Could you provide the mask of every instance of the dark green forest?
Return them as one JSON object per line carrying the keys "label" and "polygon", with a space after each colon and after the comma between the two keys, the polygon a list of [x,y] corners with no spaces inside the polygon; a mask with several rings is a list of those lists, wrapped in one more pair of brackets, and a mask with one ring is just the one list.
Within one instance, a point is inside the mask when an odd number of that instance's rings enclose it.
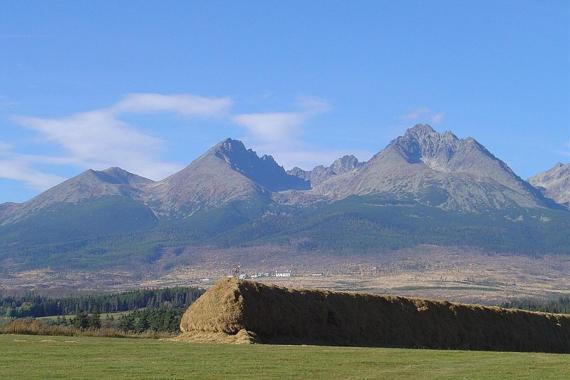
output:
{"label": "dark green forest", "polygon": [[570,314],[570,295],[566,295],[550,299],[519,299],[511,300],[502,304],[501,306],[507,308],[513,308],[534,311],[538,311],[554,313]]}
{"label": "dark green forest", "polygon": [[[216,247],[225,248],[267,245],[281,245],[297,251],[324,251],[337,254],[363,253],[397,249],[423,244],[471,247],[489,251],[521,255],[570,254],[570,219],[568,210],[556,209],[528,209],[515,207],[508,209],[477,212],[451,212],[435,207],[426,206],[412,200],[394,200],[376,196],[355,196],[333,203],[324,203],[302,208],[285,206],[259,201],[235,202],[219,208],[198,212],[190,218],[169,217],[157,221],[146,218],[146,214],[129,203],[120,207],[126,211],[120,218],[111,222],[112,217],[96,210],[108,208],[98,205],[84,204],[94,221],[87,226],[74,222],[73,234],[62,236],[48,231],[68,230],[68,213],[56,210],[47,217],[28,219],[23,226],[13,225],[0,228],[0,262],[5,259],[15,268],[40,268],[44,267],[89,270],[112,267],[139,270],[160,264],[159,268],[167,268],[171,259],[163,255],[170,250],[181,251],[185,247]],[[123,228],[113,228],[115,222],[120,222]],[[75,210],[78,222],[83,213]],[[141,224],[135,222],[140,218],[149,222]]]}
{"label": "dark green forest", "polygon": [[9,318],[33,318],[49,316],[62,316],[74,314],[80,311],[90,314],[97,313],[115,313],[150,308],[185,309],[203,293],[202,289],[186,287],[172,287],[174,288],[151,289],[145,289],[112,294],[79,295],[61,298],[48,297],[30,293],[23,296],[0,296],[0,315]]}

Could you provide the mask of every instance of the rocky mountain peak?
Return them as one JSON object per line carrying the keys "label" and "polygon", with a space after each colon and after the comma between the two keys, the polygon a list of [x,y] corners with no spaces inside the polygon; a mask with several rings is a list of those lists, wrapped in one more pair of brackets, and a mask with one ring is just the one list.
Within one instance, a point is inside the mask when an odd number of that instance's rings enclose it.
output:
{"label": "rocky mountain peak", "polygon": [[218,206],[233,201],[265,196],[272,191],[279,191],[293,189],[308,189],[309,185],[307,181],[288,174],[275,161],[272,156],[266,155],[259,157],[255,151],[248,149],[241,141],[228,138],[215,145],[185,168],[179,172],[153,185],[149,192],[149,198],[162,212],[189,213],[205,208]]}
{"label": "rocky mountain peak", "polygon": [[[51,188],[28,201],[18,205],[18,215],[13,215],[13,220],[17,220],[22,219],[39,210],[61,203],[78,203],[104,197],[122,196],[132,198],[138,198],[146,187],[154,182],[146,178],[139,176],[117,167],[113,167],[100,171],[89,169]],[[5,209],[4,214],[8,213]]]}
{"label": "rocky mountain peak", "polygon": [[244,144],[240,140],[230,139],[232,138],[227,138],[213,146],[210,150],[222,154],[229,154],[233,152],[238,152],[247,150]]}
{"label": "rocky mountain peak", "polygon": [[341,174],[358,168],[362,165],[354,155],[346,155],[342,157],[335,160],[330,167],[335,174]]}
{"label": "rocky mountain peak", "polygon": [[149,184],[153,182],[152,180],[143,177],[129,172],[119,167],[111,167],[104,170],[98,171],[93,170],[89,170],[88,173],[95,176],[104,182],[113,184],[124,185],[140,185]]}
{"label": "rocky mountain peak", "polygon": [[393,143],[400,151],[405,158],[411,163],[416,163],[422,161],[426,162],[435,160],[442,161],[446,161],[450,159],[456,151],[461,140],[457,138],[454,134],[450,132],[438,133],[430,126],[426,124],[419,124],[407,130],[403,136],[397,138]]}
{"label": "rocky mountain peak", "polygon": [[570,208],[570,163],[564,164],[559,162],[550,169],[546,171],[529,178],[529,182],[543,193],[547,197]]}
{"label": "rocky mountain peak", "polygon": [[346,155],[337,159],[329,166],[319,165],[308,171],[295,167],[287,172],[289,174],[310,182],[311,186],[314,186],[326,181],[331,178],[361,168],[364,164],[357,159],[354,155]]}
{"label": "rocky mountain peak", "polygon": [[259,157],[255,151],[251,149],[247,149],[241,141],[228,138],[214,146],[211,150],[215,156],[224,160],[231,168],[269,190],[273,191],[277,191],[289,189],[306,189],[309,187],[308,182],[294,176],[288,174],[283,167],[279,165],[271,155],[264,155]]}
{"label": "rocky mountain peak", "polygon": [[405,135],[416,136],[423,136],[433,134],[439,134],[428,124],[417,124],[412,127],[407,129],[405,133]]}

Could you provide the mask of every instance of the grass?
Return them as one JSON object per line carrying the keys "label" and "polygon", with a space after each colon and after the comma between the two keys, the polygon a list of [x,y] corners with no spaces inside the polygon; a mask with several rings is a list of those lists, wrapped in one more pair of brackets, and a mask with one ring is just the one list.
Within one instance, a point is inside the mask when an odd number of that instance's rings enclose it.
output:
{"label": "grass", "polygon": [[487,379],[566,379],[570,371],[570,355],[523,353],[452,351],[302,346],[232,345],[219,345],[197,344],[146,339],[80,337],[54,337],[18,335],[0,335],[0,379],[56,379],[71,378],[94,379],[104,378],[145,379],[218,379],[222,378],[243,379]]}

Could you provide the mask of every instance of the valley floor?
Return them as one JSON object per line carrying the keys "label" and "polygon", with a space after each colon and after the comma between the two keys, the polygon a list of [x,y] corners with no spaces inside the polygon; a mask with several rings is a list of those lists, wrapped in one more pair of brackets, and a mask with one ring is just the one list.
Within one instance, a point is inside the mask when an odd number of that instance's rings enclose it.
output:
{"label": "valley floor", "polygon": [[394,349],[302,346],[230,345],[192,344],[148,339],[0,335],[0,379],[56,379],[71,378],[94,379],[104,378],[125,379],[168,379],[175,378],[218,379],[222,378],[241,379],[473,379],[564,379],[570,372],[570,355],[531,353],[483,352]]}
{"label": "valley floor", "polygon": [[535,257],[487,253],[465,249],[424,245],[398,251],[364,255],[336,255],[319,252],[292,252],[276,247],[263,247],[223,250],[195,250],[179,256],[169,269],[156,272],[138,273],[123,271],[102,271],[92,272],[41,270],[0,274],[0,288],[21,292],[34,291],[55,295],[74,293],[78,290],[89,291],[118,291],[148,287],[187,286],[208,287],[219,278],[228,275],[237,264],[241,265],[242,273],[251,275],[260,272],[279,271],[284,272],[291,271],[292,277],[287,278],[265,277],[254,278],[258,281],[286,286],[378,293],[470,303],[499,304],[511,298],[549,298],[567,294],[570,287],[570,256],[543,255]]}

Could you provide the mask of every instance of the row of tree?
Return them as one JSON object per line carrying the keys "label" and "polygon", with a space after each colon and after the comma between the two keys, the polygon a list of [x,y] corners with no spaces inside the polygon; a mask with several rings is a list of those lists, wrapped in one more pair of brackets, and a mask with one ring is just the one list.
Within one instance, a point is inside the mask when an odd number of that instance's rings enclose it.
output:
{"label": "row of tree", "polygon": [[501,307],[514,308],[533,311],[538,311],[554,313],[570,314],[570,295],[566,295],[551,299],[523,299],[525,298],[510,300],[502,304]]}
{"label": "row of tree", "polygon": [[0,297],[0,316],[5,316],[9,318],[33,318],[38,317],[76,314],[81,311],[89,314],[112,313],[145,309],[169,308],[174,309],[185,309],[203,293],[202,289],[187,287],[172,287],[174,288],[148,289],[130,291],[121,293],[107,294],[82,295],[60,298],[48,297],[30,293],[23,296],[6,296]]}
{"label": "row of tree", "polygon": [[174,333],[179,331],[180,322],[183,312],[183,310],[161,307],[163,308],[152,308],[139,310],[123,315],[119,318],[118,329],[123,332],[128,333],[142,333],[147,331],[160,332],[170,332]]}
{"label": "row of tree", "polygon": [[174,333],[179,330],[180,320],[185,309],[166,307],[157,307],[137,310],[121,315],[116,319],[111,313],[103,318],[99,313],[88,314],[88,313],[79,309],[73,317],[59,316],[55,319],[46,323],[49,325],[72,327],[81,330],[96,330],[102,328],[114,329],[126,333],[134,333],[138,334],[150,331],[155,332],[165,332]]}

